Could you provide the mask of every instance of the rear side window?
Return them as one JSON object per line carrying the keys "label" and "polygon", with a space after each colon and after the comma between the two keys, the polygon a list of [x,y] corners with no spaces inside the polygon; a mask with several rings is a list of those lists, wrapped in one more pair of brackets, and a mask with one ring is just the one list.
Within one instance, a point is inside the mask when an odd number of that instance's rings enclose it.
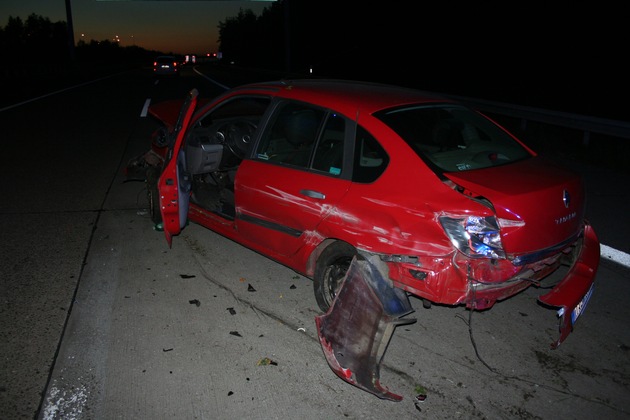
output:
{"label": "rear side window", "polygon": [[352,181],[362,183],[369,183],[373,182],[383,173],[389,162],[389,157],[381,146],[371,134],[361,127],[357,125],[357,130],[355,144],[355,150]]}

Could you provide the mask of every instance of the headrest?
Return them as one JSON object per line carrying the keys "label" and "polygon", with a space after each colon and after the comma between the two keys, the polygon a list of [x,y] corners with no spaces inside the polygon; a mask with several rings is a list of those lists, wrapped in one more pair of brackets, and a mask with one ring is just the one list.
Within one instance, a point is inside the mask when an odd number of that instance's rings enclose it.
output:
{"label": "headrest", "polygon": [[318,127],[318,119],[314,112],[310,110],[303,110],[305,111],[300,111],[288,117],[285,126],[285,132],[288,142],[294,145],[311,144],[315,139]]}
{"label": "headrest", "polygon": [[464,145],[463,139],[461,131],[463,126],[460,122],[453,120],[442,120],[434,127],[433,138],[434,143],[439,146],[444,150],[454,149],[458,147],[458,145]]}

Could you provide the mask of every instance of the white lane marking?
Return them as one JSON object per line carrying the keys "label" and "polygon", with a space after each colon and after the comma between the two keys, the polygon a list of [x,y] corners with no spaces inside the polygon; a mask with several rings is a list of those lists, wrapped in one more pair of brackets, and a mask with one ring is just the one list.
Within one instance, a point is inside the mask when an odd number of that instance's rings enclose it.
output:
{"label": "white lane marking", "polygon": [[141,112],[140,117],[144,117],[143,118],[147,116],[148,110],[151,100],[149,97],[145,102]]}
{"label": "white lane marking", "polygon": [[600,244],[601,253],[600,251],[601,257],[607,258],[627,267],[630,268],[630,254],[617,250],[606,245]]}
{"label": "white lane marking", "polygon": [[83,418],[86,414],[86,407],[89,395],[89,391],[84,384],[80,384],[69,389],[58,388],[55,383],[53,384],[44,406],[42,417],[45,420],[50,420],[57,419],[62,417],[68,420],[78,420]]}
{"label": "white lane marking", "polygon": [[33,98],[23,101],[19,103],[4,107],[5,108],[0,108],[0,112],[1,112],[29,103],[54,95],[64,92],[93,83],[113,77],[118,75],[124,73],[124,72],[119,73],[103,77],[72,86],[65,88],[52,92]]}

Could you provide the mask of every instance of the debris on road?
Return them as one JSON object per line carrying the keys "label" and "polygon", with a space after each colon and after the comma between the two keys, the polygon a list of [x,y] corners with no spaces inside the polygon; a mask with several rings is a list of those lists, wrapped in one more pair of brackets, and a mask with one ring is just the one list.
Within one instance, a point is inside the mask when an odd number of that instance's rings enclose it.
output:
{"label": "debris on road", "polygon": [[263,366],[270,365],[277,366],[277,362],[274,361],[267,357],[261,359],[257,362],[257,366]]}
{"label": "debris on road", "polygon": [[424,387],[420,385],[416,385],[414,389],[415,395],[416,393],[415,400],[417,402],[421,402],[425,401],[427,396],[427,392],[425,388]]}

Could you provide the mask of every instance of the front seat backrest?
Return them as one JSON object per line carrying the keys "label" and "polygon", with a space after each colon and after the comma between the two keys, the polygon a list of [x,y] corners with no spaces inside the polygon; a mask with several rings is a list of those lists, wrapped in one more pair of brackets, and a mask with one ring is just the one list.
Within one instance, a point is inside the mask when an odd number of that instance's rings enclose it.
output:
{"label": "front seat backrest", "polygon": [[287,141],[296,147],[312,144],[315,140],[319,123],[318,119],[314,112],[310,110],[302,110],[291,115],[288,119],[285,126],[285,132]]}

